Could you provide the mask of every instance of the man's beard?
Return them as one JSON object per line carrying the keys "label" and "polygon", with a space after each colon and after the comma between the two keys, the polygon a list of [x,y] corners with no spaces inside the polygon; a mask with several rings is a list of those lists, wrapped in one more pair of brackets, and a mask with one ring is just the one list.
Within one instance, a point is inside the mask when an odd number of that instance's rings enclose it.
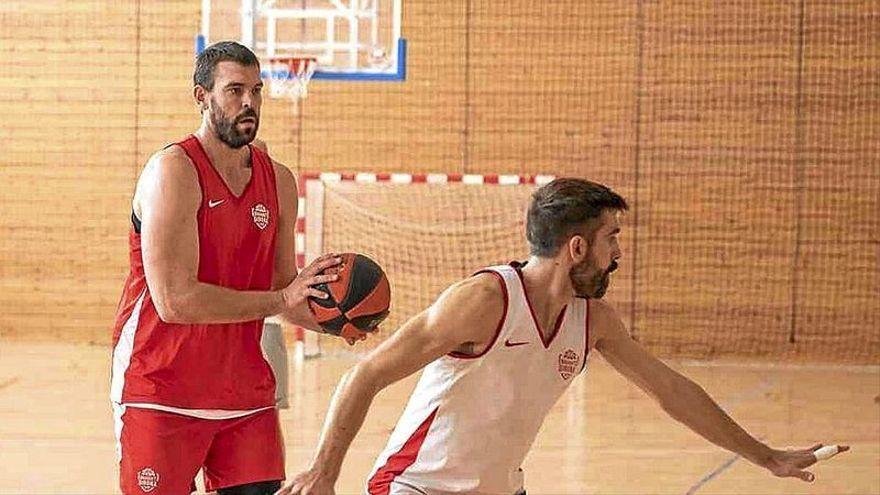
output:
{"label": "man's beard", "polygon": [[[229,119],[223,114],[221,110],[214,101],[210,111],[210,116],[212,124],[219,139],[228,146],[234,149],[238,149],[250,143],[255,139],[259,125],[259,119],[254,109],[248,108],[233,119]],[[254,123],[253,128],[243,132],[239,130],[237,126],[240,121],[246,118],[254,118]]]}
{"label": "man's beard", "polygon": [[603,297],[609,286],[610,282],[610,274],[618,268],[618,263],[614,259],[606,269],[601,269],[591,266],[587,260],[571,268],[569,275],[577,297],[598,299]]}

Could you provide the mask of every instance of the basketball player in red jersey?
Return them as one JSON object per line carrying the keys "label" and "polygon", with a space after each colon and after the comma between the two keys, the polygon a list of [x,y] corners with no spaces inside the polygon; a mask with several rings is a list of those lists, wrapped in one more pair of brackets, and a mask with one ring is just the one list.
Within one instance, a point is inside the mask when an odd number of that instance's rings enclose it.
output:
{"label": "basketball player in red jersey", "polygon": [[620,257],[618,214],[628,208],[625,200],[605,186],[578,179],[558,179],[535,191],[528,211],[527,234],[531,255],[527,263],[491,267],[448,288],[431,307],[417,315],[343,377],[331,404],[312,468],[296,476],[279,493],[303,495],[332,494],[347,449],[362,424],[373,397],[386,386],[424,368],[424,372],[385,450],[381,453],[366,485],[368,494],[446,494],[455,493],[509,495],[525,493],[521,465],[551,407],[577,375],[585,369],[589,352],[597,349],[610,364],[657,401],[668,414],[708,440],[738,454],[778,476],[814,480],[807,467],[848,447],[815,447],[793,451],[776,450],[756,440],[733,421],[700,386],[666,366],[631,338],[615,310],[602,299]]}
{"label": "basketball player in red jersey", "polygon": [[207,489],[226,495],[260,495],[275,492],[284,478],[283,447],[275,404],[275,378],[260,346],[263,318],[277,314],[308,329],[319,329],[305,303],[308,296],[326,297],[311,286],[336,279],[336,275],[320,275],[323,270],[340,263],[335,255],[321,257],[297,275],[294,258],[294,224],[296,217],[296,184],[292,173],[253,144],[259,125],[262,85],[258,60],[250,50],[234,42],[220,42],[205,49],[195,61],[194,97],[203,119],[196,133],[157,152],[147,163],[134,192],[130,243],[130,272],[126,280],[115,323],[111,391],[120,464],[120,487],[125,494],[190,494],[196,473],[203,467]]}

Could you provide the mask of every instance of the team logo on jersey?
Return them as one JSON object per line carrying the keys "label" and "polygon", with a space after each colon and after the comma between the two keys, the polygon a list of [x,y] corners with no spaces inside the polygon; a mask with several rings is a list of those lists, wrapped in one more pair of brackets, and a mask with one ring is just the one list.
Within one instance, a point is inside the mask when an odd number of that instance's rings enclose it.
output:
{"label": "team logo on jersey", "polygon": [[152,492],[154,490],[158,487],[159,475],[151,467],[147,467],[137,473],[138,484],[142,490],[146,493]]}
{"label": "team logo on jersey", "polygon": [[569,349],[564,352],[559,354],[558,361],[558,370],[563,379],[567,381],[571,377],[576,374],[577,366],[579,359],[579,355],[571,349]]}
{"label": "team logo on jersey", "polygon": [[252,215],[254,223],[259,229],[263,230],[268,226],[269,222],[269,211],[267,207],[261,203],[257,203],[251,210]]}

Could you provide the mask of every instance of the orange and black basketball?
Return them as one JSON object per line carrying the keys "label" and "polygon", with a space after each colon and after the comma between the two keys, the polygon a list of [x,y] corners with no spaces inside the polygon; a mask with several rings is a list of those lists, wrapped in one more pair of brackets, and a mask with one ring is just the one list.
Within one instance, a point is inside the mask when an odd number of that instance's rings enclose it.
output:
{"label": "orange and black basketball", "polygon": [[349,339],[360,339],[367,333],[373,332],[389,313],[390,299],[390,285],[385,273],[377,263],[364,255],[352,253],[340,254],[342,264],[327,270],[338,273],[339,277],[336,281],[318,285],[314,287],[330,295],[327,299],[309,298],[309,305],[318,322],[326,332]]}

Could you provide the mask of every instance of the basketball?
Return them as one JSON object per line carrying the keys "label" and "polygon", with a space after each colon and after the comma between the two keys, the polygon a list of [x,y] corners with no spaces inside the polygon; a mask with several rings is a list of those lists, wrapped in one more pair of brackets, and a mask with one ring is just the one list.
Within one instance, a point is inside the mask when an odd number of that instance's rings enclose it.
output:
{"label": "basketball", "polygon": [[374,261],[366,256],[354,253],[346,253],[339,255],[343,263],[324,272],[338,273],[339,277],[337,281],[316,285],[315,288],[329,294],[327,299],[309,298],[309,306],[320,326],[328,333],[346,338],[360,339],[367,333],[375,331],[380,323],[388,316],[390,304],[390,284],[382,268]]}

